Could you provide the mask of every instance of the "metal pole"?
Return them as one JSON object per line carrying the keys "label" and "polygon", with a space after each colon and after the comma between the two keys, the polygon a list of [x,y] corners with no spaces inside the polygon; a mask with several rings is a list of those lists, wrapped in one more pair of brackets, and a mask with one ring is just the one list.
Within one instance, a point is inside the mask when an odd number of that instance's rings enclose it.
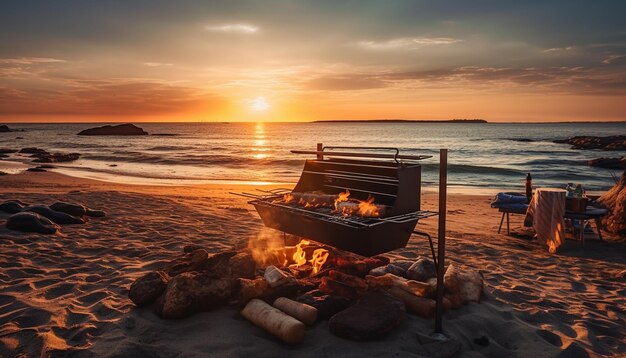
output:
{"label": "metal pole", "polygon": [[437,276],[436,305],[435,324],[435,333],[442,334],[443,297],[444,289],[443,283],[445,264],[445,244],[446,220],[447,178],[447,149],[440,149],[439,178],[439,211],[438,234],[438,254],[437,265],[438,263]]}
{"label": "metal pole", "polygon": [[323,155],[324,154],[318,153],[323,151],[323,143],[317,143],[317,152],[318,152],[317,156],[317,160],[323,160]]}

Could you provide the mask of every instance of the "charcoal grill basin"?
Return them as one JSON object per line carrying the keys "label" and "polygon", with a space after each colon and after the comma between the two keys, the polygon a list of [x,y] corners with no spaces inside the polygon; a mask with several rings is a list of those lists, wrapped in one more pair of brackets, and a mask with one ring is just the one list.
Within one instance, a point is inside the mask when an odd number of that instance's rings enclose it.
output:
{"label": "charcoal grill basin", "polygon": [[249,203],[255,207],[265,226],[294,235],[306,238],[344,250],[368,257],[392,251],[406,246],[419,219],[402,222],[379,222],[375,225],[367,226],[355,225],[337,218],[337,221],[327,220],[319,220],[314,213],[308,214],[303,211],[297,211],[287,210],[262,200],[254,200]]}

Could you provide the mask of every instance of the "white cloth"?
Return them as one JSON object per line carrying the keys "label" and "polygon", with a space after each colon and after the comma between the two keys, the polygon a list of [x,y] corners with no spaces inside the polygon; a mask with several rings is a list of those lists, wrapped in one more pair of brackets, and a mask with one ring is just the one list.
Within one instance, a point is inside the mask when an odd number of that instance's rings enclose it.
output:
{"label": "white cloth", "polygon": [[543,242],[548,246],[549,252],[555,253],[560,245],[564,242],[564,220],[566,191],[562,189],[546,188],[540,188],[535,191],[529,206],[527,213],[532,216],[532,222],[537,238]]}

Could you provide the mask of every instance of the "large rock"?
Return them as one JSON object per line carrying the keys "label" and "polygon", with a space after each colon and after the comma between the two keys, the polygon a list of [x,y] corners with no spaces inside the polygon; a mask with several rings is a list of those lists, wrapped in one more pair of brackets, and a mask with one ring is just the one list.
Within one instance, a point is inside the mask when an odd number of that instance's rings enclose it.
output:
{"label": "large rock", "polygon": [[465,267],[462,268],[454,264],[450,264],[447,269],[444,275],[444,286],[449,297],[448,297],[455,307],[470,302],[479,302],[483,289],[483,281],[482,276],[478,272]]}
{"label": "large rock", "polygon": [[384,292],[377,291],[369,293],[361,298],[356,304],[334,315],[329,322],[329,328],[332,333],[338,336],[349,339],[363,341],[369,340],[382,339],[403,321],[405,317],[405,306],[403,302]]}
{"label": "large rock", "polygon": [[100,127],[92,128],[84,130],[78,133],[78,135],[135,135],[149,135],[143,129],[132,124],[121,124],[119,125],[108,125]]}
{"label": "large rock", "polygon": [[572,145],[572,149],[601,149],[609,151],[622,150],[626,150],[626,135],[616,135],[614,136],[599,137],[595,136],[577,136],[561,140],[555,140],[554,143],[564,143]]}
{"label": "large rock", "polygon": [[253,279],[255,276],[256,264],[251,253],[244,251],[245,252],[240,252],[233,256],[229,260],[229,264],[231,272],[231,276],[234,278],[242,278]]}
{"label": "large rock", "polygon": [[608,209],[608,214],[603,219],[603,226],[607,231],[621,236],[626,238],[626,171],[624,171],[618,183],[597,200]]}
{"label": "large rock", "polygon": [[0,148],[0,154],[10,154],[18,152],[16,151],[18,150],[7,148]]}
{"label": "large rock", "polygon": [[150,272],[136,280],[131,284],[128,295],[132,302],[139,306],[147,305],[155,300],[164,292],[167,287],[167,284],[170,278],[164,271],[155,271],[154,272]]}
{"label": "large rock", "polygon": [[34,147],[25,147],[27,148],[23,148],[18,152],[22,154],[42,155],[49,155],[50,153],[43,149]]}
{"label": "large rock", "polygon": [[6,125],[0,125],[0,133],[4,133],[11,132],[11,129]]}
{"label": "large rock", "polygon": [[11,214],[15,214],[20,212],[23,211],[24,207],[21,202],[17,201],[10,200],[4,202],[0,204],[0,211]]}
{"label": "large rock", "polygon": [[604,158],[599,158],[590,160],[586,163],[590,166],[603,168],[610,169],[626,169],[626,155],[621,157],[609,158],[602,157]]}
{"label": "large rock", "polygon": [[197,249],[190,253],[181,256],[169,262],[163,270],[170,276],[175,276],[181,273],[195,271],[204,273],[215,278],[221,278],[230,277],[230,268],[228,264],[231,257],[237,254],[235,251],[230,251],[213,254],[209,254],[205,249]]}
{"label": "large rock", "polygon": [[398,276],[405,276],[407,270],[393,263],[377,267],[371,270],[370,270],[368,274],[374,276],[381,276],[389,273]]}
{"label": "large rock", "polygon": [[79,216],[102,217],[106,216],[106,212],[99,210],[95,210],[91,209],[79,204],[75,204],[64,202],[57,202],[49,206],[52,210],[66,213],[73,216]]}
{"label": "large rock", "polygon": [[7,220],[6,225],[7,229],[25,232],[33,232],[43,234],[55,234],[60,227],[48,219],[35,213],[27,212],[21,212],[10,216]]}
{"label": "large rock", "polygon": [[337,313],[348,308],[353,303],[348,299],[340,296],[328,294],[318,289],[315,289],[307,292],[297,297],[296,301],[315,307],[318,311],[318,319],[328,319]]}
{"label": "large rock", "polygon": [[57,163],[74,161],[80,158],[80,153],[70,153],[66,154],[58,153],[51,154],[49,153],[43,154],[35,155],[36,159],[33,160],[33,162],[40,163]]}
{"label": "large rock", "polygon": [[204,273],[194,272],[185,272],[171,279],[168,284],[164,294],[158,301],[155,310],[162,318],[180,318],[188,316],[196,312],[210,310],[215,308],[229,299],[232,291],[232,281],[228,278],[224,278],[216,279]]}
{"label": "large rock", "polygon": [[434,262],[432,260],[425,258],[420,258],[414,262],[408,270],[405,277],[412,280],[420,281],[425,282],[429,279],[436,276],[436,270]]}
{"label": "large rock", "polygon": [[28,206],[23,209],[23,211],[33,212],[45,217],[58,224],[64,225],[65,224],[84,224],[85,222],[82,218],[78,217],[62,212],[52,210],[48,207],[42,206]]}

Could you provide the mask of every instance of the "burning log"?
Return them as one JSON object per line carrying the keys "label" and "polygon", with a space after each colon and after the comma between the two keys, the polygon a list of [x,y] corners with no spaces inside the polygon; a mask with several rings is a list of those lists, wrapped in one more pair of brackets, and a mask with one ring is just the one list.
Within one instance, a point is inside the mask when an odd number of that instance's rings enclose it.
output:
{"label": "burning log", "polygon": [[329,270],[329,277],[337,281],[339,281],[355,289],[359,293],[364,293],[368,289],[368,285],[365,280],[355,276],[343,273],[339,271],[333,270]]}
{"label": "burning log", "polygon": [[370,275],[366,276],[366,282],[368,283],[369,289],[389,289],[393,287],[397,287],[420,297],[427,297],[432,294],[434,288],[430,284],[422,282],[409,280],[389,273],[381,276],[372,276]]}
{"label": "burning log", "polygon": [[291,297],[296,295],[299,292],[310,287],[299,284],[287,284],[279,286],[275,288],[270,287],[264,277],[260,277],[253,280],[241,278],[236,281],[234,287],[234,295],[236,302],[240,305],[245,305],[251,300],[257,298],[269,302],[273,302],[277,297],[287,296]]}
{"label": "burning log", "polygon": [[408,311],[412,313],[421,317],[428,318],[433,316],[435,312],[436,306],[436,301],[429,298],[419,297],[415,295],[397,287],[392,287],[388,292],[395,297],[401,300],[405,305]]}
{"label": "burning log", "polygon": [[367,201],[349,201],[341,202],[336,204],[336,212],[340,213],[345,216],[375,217],[379,217],[384,216],[386,207],[383,205],[373,204],[374,198],[370,197]]}
{"label": "burning log", "polygon": [[346,298],[351,299],[355,299],[359,297],[357,290],[353,287],[347,284],[326,276],[322,278],[319,289],[325,293],[337,295]]}
{"label": "burning log", "polygon": [[332,207],[338,199],[338,195],[331,194],[327,194],[322,192],[293,192],[284,195],[282,199],[285,203],[291,204],[291,203],[300,205],[306,207]]}
{"label": "burning log", "polygon": [[306,304],[295,301],[284,297],[280,297],[274,301],[273,306],[304,323],[305,324],[310,326],[316,322],[318,314],[318,310],[316,308]]}
{"label": "burning log", "polygon": [[367,262],[361,259],[356,259],[350,256],[339,256],[335,258],[335,263],[337,270],[359,277],[364,277],[368,272],[368,267]]}
{"label": "burning log", "polygon": [[279,338],[289,344],[298,344],[304,339],[305,329],[305,325],[296,319],[262,301],[257,299],[252,299],[241,312],[244,317],[254,324],[262,328],[271,334]]}
{"label": "burning log", "polygon": [[293,284],[297,283],[295,278],[289,274],[281,270],[274,266],[268,266],[265,271],[264,277],[270,287],[274,288],[282,285],[289,284]]}

